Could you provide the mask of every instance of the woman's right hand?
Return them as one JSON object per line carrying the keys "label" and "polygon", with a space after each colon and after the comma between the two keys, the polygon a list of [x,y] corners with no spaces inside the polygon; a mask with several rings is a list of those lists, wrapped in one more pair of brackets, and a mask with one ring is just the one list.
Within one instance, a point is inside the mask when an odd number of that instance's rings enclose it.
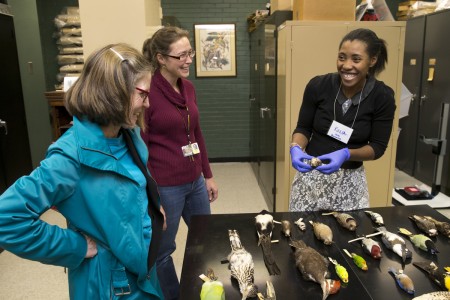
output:
{"label": "woman's right hand", "polygon": [[98,252],[96,242],[91,238],[85,235],[85,236],[87,243],[87,252],[85,256],[85,258],[91,258],[98,254],[96,253]]}
{"label": "woman's right hand", "polygon": [[290,148],[290,150],[292,165],[296,170],[303,173],[311,171],[313,168],[308,164],[303,161],[305,159],[310,161],[313,157],[304,152],[300,147],[301,146],[294,146]]}

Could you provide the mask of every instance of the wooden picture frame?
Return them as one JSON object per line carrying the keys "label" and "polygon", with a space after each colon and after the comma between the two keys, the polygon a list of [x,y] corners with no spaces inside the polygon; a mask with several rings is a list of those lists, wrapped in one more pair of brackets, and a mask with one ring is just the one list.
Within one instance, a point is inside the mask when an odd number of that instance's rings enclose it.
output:
{"label": "wooden picture frame", "polygon": [[237,76],[236,65],[236,28],[235,24],[194,24],[196,59],[196,77],[233,77]]}

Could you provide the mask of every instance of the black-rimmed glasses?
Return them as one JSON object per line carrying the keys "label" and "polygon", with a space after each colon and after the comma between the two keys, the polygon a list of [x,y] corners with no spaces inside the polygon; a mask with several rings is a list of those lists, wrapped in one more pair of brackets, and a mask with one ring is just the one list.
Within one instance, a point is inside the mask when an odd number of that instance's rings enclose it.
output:
{"label": "black-rimmed glasses", "polygon": [[190,51],[180,54],[182,55],[176,56],[167,54],[163,54],[166,56],[177,59],[181,61],[185,61],[189,56],[191,59],[196,55],[195,50],[190,50]]}
{"label": "black-rimmed glasses", "polygon": [[134,88],[139,92],[138,95],[143,102],[147,99],[149,95],[149,91],[147,91],[137,87]]}

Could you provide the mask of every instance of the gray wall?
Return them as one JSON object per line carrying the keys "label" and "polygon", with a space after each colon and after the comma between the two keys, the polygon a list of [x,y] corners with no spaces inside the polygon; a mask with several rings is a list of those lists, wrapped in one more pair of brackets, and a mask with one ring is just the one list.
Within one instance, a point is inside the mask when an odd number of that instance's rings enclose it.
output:
{"label": "gray wall", "polygon": [[209,78],[195,78],[195,60],[191,67],[190,78],[196,88],[202,128],[210,159],[224,159],[229,161],[246,159],[250,156],[249,145],[250,106],[249,99],[250,88],[249,37],[246,20],[248,16],[257,9],[264,9],[267,1],[261,0],[162,0],[161,4],[164,18],[163,23],[166,19],[172,24],[188,30],[191,34],[191,44],[194,48],[194,35],[193,28],[194,24],[225,23],[236,23],[236,45],[237,77]]}

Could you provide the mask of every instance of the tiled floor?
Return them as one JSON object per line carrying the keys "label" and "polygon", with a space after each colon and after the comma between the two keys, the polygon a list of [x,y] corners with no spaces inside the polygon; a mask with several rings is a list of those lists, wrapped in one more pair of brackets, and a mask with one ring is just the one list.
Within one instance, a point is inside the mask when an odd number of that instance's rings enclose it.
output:
{"label": "tiled floor", "polygon": [[[6,251],[0,254],[0,299],[17,300],[31,299],[36,300],[62,300],[69,299],[68,295],[67,276],[62,267],[55,267],[22,259]],[[220,163],[212,165],[214,176],[219,186],[219,199],[211,205],[213,214],[224,213],[235,213],[258,212],[267,207],[249,163]],[[186,226],[181,221],[177,242],[177,250],[173,256],[179,276],[181,271],[187,234]],[[397,170],[396,169],[395,183],[396,187],[418,184],[416,180]],[[66,221],[56,212],[50,211],[42,216],[45,221],[63,227]],[[450,219],[450,209],[438,210]]]}

